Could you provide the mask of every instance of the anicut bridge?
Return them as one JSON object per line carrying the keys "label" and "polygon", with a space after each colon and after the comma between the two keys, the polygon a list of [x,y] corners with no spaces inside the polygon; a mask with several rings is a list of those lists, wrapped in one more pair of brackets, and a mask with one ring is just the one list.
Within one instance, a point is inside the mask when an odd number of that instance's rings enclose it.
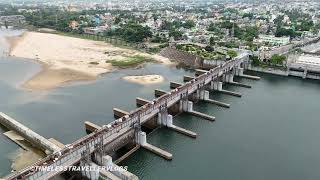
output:
{"label": "anicut bridge", "polygon": [[[116,150],[131,142],[140,147],[145,148],[167,159],[172,159],[172,154],[147,143],[146,138],[146,133],[141,130],[141,126],[152,121],[159,126],[164,126],[172,129],[191,137],[196,137],[197,134],[188,130],[173,125],[170,111],[186,112],[214,122],[214,117],[198,112],[193,110],[193,102],[189,100],[201,100],[228,108],[229,104],[209,99],[209,91],[219,91],[230,95],[241,96],[239,93],[228,91],[222,89],[223,82],[246,87],[251,87],[234,81],[232,77],[237,76],[254,79],[259,79],[259,77],[246,75],[243,74],[244,63],[248,60],[249,54],[242,54],[232,60],[228,61],[222,65],[207,71],[201,70],[196,70],[196,77],[184,76],[184,84],[171,82],[170,86],[172,90],[169,92],[158,90],[154,91],[157,98],[153,101],[148,101],[137,97],[137,103],[140,107],[128,113],[114,108],[115,116],[121,117],[111,123],[102,127],[90,124],[86,124],[92,132],[69,145],[67,145],[63,148],[56,151],[23,170],[8,175],[5,179],[49,179],[65,171],[65,169],[58,167],[66,167],[76,165],[87,166],[116,166],[109,155]],[[104,172],[91,171],[89,172],[82,172],[82,175],[90,179],[98,179],[102,177],[105,179],[137,179],[137,177],[128,172]],[[36,167],[51,167],[50,171],[45,171],[37,169]]]}

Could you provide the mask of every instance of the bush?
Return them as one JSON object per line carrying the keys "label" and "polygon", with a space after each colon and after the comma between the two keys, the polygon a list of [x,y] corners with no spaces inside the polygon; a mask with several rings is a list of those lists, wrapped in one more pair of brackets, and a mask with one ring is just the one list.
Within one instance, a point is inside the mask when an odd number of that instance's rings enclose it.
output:
{"label": "bush", "polygon": [[122,60],[117,60],[107,61],[107,63],[111,63],[113,66],[122,67],[126,67],[135,66],[143,63],[149,61],[151,61],[151,59],[147,59],[146,57],[138,55],[135,56],[126,58]]}
{"label": "bush", "polygon": [[270,60],[271,64],[276,65],[283,65],[283,63],[286,59],[286,56],[282,55],[280,55],[276,54],[272,56]]}

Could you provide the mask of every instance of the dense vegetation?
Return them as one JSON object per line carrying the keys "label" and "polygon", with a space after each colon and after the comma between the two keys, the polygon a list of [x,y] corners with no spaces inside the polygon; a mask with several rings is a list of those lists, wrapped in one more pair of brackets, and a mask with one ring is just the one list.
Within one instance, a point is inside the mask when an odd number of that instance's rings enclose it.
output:
{"label": "dense vegetation", "polygon": [[136,56],[128,57],[125,59],[117,60],[107,61],[107,63],[110,63],[114,66],[121,67],[128,67],[135,66],[141,64],[145,62],[152,61],[152,59],[149,59],[143,56],[137,55]]}
{"label": "dense vegetation", "polygon": [[220,60],[224,58],[222,57],[230,56],[228,57],[233,58],[237,56],[237,52],[233,51],[234,50],[229,50],[225,52],[223,51],[215,51],[215,49],[211,46],[206,46],[205,48],[197,46],[198,45],[189,44],[185,44],[187,45],[178,45],[177,48],[178,49],[185,52],[196,55],[203,58],[203,59],[210,60]]}
{"label": "dense vegetation", "polygon": [[252,65],[256,66],[265,67],[274,67],[281,68],[285,67],[285,63],[287,58],[286,57],[285,55],[280,55],[276,54],[274,55],[267,61],[266,62],[260,61],[258,57],[256,56],[251,57]]}
{"label": "dense vegetation", "polygon": [[146,40],[147,38],[151,38],[152,36],[152,32],[151,32],[149,27],[144,27],[140,25],[133,22],[129,22],[131,23],[125,24],[114,30],[112,30],[106,31],[104,35],[109,36],[115,36],[120,37],[125,40],[129,42],[142,42]]}

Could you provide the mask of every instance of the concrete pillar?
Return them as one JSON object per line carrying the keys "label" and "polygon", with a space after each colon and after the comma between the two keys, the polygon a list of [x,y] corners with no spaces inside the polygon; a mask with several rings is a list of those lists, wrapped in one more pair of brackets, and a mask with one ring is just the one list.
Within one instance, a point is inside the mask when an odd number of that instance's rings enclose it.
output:
{"label": "concrete pillar", "polygon": [[307,68],[305,68],[304,71],[303,75],[303,79],[306,79],[307,75]]}
{"label": "concrete pillar", "polygon": [[167,112],[165,113],[159,113],[158,116],[158,121],[159,125],[162,125],[168,127],[172,127],[173,116],[169,114]]}
{"label": "concrete pillar", "polygon": [[209,99],[209,91],[204,90],[200,90],[200,100],[205,100]]}
{"label": "concrete pillar", "polygon": [[193,97],[194,99],[193,100],[199,101],[197,100],[201,99],[201,90],[198,89],[194,95],[193,93]]}
{"label": "concrete pillar", "polygon": [[158,117],[157,122],[158,125],[162,125],[162,120],[163,122],[162,117],[163,119],[163,113],[159,112],[161,113],[158,113]]}
{"label": "concrete pillar", "polygon": [[167,126],[167,120],[168,112],[166,111],[165,111],[158,113],[158,115],[157,124],[161,126],[161,125],[166,126]]}
{"label": "concrete pillar", "polygon": [[102,165],[106,167],[109,167],[113,165],[112,158],[111,156],[107,155],[106,155],[102,157],[102,162],[103,164]]}
{"label": "concrete pillar", "polygon": [[221,91],[222,89],[223,82],[222,84],[222,82],[218,82],[217,86],[217,90]]}
{"label": "concrete pillar", "polygon": [[215,82],[217,81],[213,82],[213,90],[218,90],[218,91],[222,90],[222,87],[223,83],[221,82]]}
{"label": "concrete pillar", "polygon": [[94,161],[98,163],[98,165],[101,161],[102,162],[101,156],[102,157],[100,152],[94,152]]}
{"label": "concrete pillar", "polygon": [[[108,155],[104,156],[103,157],[103,165],[106,169],[107,172],[108,168],[110,173],[111,173],[120,179],[133,180],[138,180],[138,178],[137,176],[133,174],[128,171],[124,170],[122,172],[121,168],[112,162],[112,157]],[[103,169],[101,172],[103,173]],[[112,177],[108,177],[106,178],[110,178]],[[104,174],[105,176],[105,173]]]}
{"label": "concrete pillar", "polygon": [[138,134],[138,143],[141,145],[145,145],[147,143],[146,134],[145,132],[140,131]]}
{"label": "concrete pillar", "polygon": [[215,83],[216,82],[212,81],[210,83],[210,90],[214,90],[214,87]]}
{"label": "concrete pillar", "polygon": [[[81,175],[84,177],[88,177],[86,178],[90,179],[90,175],[91,177],[90,172],[91,171],[87,171],[86,168],[83,168],[85,169],[81,171]],[[80,161],[80,165],[81,167],[86,167],[90,165],[83,161]]]}
{"label": "concrete pillar", "polygon": [[173,116],[172,115],[168,115],[167,118],[167,124],[166,122],[167,127],[172,127],[173,125]]}
{"label": "concrete pillar", "polygon": [[233,74],[229,74],[228,82],[233,82],[234,76]]}
{"label": "concrete pillar", "polygon": [[[86,172],[85,171],[81,171],[81,175],[84,177],[86,177]],[[80,161],[80,165],[81,167],[85,165],[82,161]]]}
{"label": "concrete pillar", "polygon": [[184,100],[180,100],[179,103],[179,112],[183,112],[183,108]]}
{"label": "concrete pillar", "polygon": [[209,91],[204,91],[204,100],[208,100],[209,98],[209,93],[210,95]]}
{"label": "concrete pillar", "polygon": [[185,113],[188,109],[188,102],[190,101],[186,100],[182,100],[180,101],[181,103],[181,107],[182,111],[185,111]]}
{"label": "concrete pillar", "polygon": [[187,103],[187,112],[192,112],[193,110],[193,102],[189,101]]}
{"label": "concrete pillar", "polygon": [[218,82],[214,81],[216,82],[213,82],[213,88],[214,90],[218,90]]}
{"label": "concrete pillar", "polygon": [[223,78],[223,82],[228,82],[229,76],[229,74],[224,74],[222,80]]}
{"label": "concrete pillar", "polygon": [[244,69],[240,67],[239,66],[236,70],[236,75],[241,76],[243,75]]}
{"label": "concrete pillar", "polygon": [[100,174],[99,169],[98,167],[100,167],[96,164],[92,162],[91,161],[90,166],[95,170],[89,171],[90,175],[90,179],[93,180],[99,180],[100,175],[99,172]]}
{"label": "concrete pillar", "polygon": [[199,99],[202,100],[204,99],[204,90],[198,90],[199,95]]}

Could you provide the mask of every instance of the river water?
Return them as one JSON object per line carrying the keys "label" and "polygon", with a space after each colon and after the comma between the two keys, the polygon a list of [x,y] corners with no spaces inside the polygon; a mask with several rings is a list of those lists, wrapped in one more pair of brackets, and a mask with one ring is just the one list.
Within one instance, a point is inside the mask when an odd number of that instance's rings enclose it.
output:
{"label": "river water", "polygon": [[[320,92],[320,86],[319,81],[314,81],[259,74],[263,78],[259,81],[241,79],[237,80],[253,85],[252,90],[228,85],[224,88],[243,93],[243,97],[239,98],[217,94],[211,97],[231,104],[231,109],[226,109],[203,103],[195,104],[196,110],[215,116],[216,122],[210,122],[184,114],[174,118],[174,124],[198,132],[198,137],[194,140],[167,129],[160,129],[147,136],[149,143],[162,148],[173,154],[173,161],[167,161],[142,149],[121,164],[128,166],[130,171],[143,179],[218,179],[227,180],[244,179],[248,180],[265,179],[320,179],[319,169],[320,165],[320,133],[318,129],[320,125]],[[1,57],[0,62],[0,111],[6,113],[47,138],[54,138],[66,144],[72,142],[85,134],[84,121],[89,120],[100,125],[113,121],[112,107],[117,107],[129,111],[135,108],[135,97],[142,97],[148,99],[153,99],[153,90],[157,88],[168,90],[169,81],[175,81],[182,82],[182,75],[192,75],[192,71],[156,64],[148,64],[142,69],[121,70],[105,75],[93,82],[77,82],[46,92],[32,92],[20,88],[20,84],[41,70],[39,66],[31,61],[15,58]],[[5,131],[0,128],[0,177],[10,172],[11,155],[19,147],[1,134]],[[134,84],[121,80],[121,76],[152,73],[163,75],[167,81],[159,84],[146,86]]]}

